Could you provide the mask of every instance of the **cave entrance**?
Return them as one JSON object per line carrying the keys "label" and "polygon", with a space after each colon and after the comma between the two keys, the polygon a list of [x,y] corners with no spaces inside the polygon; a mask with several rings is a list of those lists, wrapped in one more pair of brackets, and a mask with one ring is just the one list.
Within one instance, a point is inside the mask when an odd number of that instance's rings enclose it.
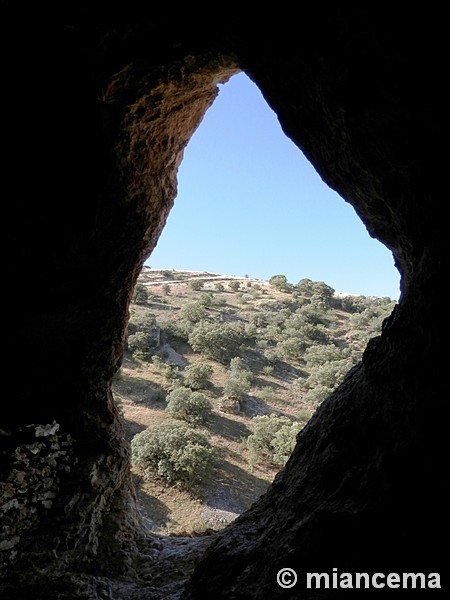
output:
{"label": "cave entrance", "polygon": [[[297,147],[285,135],[257,87],[242,71],[225,84],[189,143],[178,173],[178,196],[156,248],[144,265],[131,309],[128,344],[120,380],[115,382],[115,393],[123,408],[135,454],[147,443],[167,445],[168,425],[173,425],[173,451],[178,451],[175,433],[205,436],[207,447],[197,466],[194,455],[184,457],[203,476],[188,482],[173,467],[146,477],[143,462],[134,469],[135,482],[141,501],[158,533],[181,534],[221,528],[243,512],[265,491],[290,454],[297,434],[321,403],[339,385],[350,368],[359,361],[368,339],[379,333],[382,321],[394,307],[399,278],[389,251],[379,242],[369,237],[355,210],[326,185]],[[206,469],[209,449],[215,452],[217,461]],[[202,415],[202,402],[212,410]],[[153,472],[158,461],[153,455]],[[264,250],[270,242],[270,254]]]}

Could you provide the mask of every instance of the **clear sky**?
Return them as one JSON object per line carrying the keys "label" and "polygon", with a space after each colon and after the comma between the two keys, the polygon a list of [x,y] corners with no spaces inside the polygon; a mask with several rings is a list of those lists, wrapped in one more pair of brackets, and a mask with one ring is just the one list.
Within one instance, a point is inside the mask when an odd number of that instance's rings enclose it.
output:
{"label": "clear sky", "polygon": [[303,154],[282,131],[275,113],[268,106],[255,84],[242,72],[220,87],[219,95],[188,144],[178,174],[178,195],[156,248],[145,264],[152,268],[203,271],[268,280],[274,274],[284,274],[292,284],[304,278],[325,282],[337,291],[398,299],[400,278],[391,253],[384,245],[370,237],[364,225],[351,206],[325,184]]}

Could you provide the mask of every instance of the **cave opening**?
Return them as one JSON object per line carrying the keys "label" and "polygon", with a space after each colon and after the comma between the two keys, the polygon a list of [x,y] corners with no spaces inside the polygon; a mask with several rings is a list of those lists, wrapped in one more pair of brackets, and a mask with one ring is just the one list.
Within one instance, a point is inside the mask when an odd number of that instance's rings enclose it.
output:
{"label": "cave opening", "polygon": [[[252,19],[205,14],[206,28],[193,13],[188,27],[172,13],[164,23],[144,15],[118,27],[89,23],[85,9],[62,25],[52,19],[28,23],[22,6],[9,2],[20,18],[2,27],[9,60],[5,84],[9,130],[5,131],[6,158],[11,161],[18,234],[12,256],[18,279],[13,341],[14,357],[27,352],[26,372],[2,419],[2,510],[0,589],[3,597],[54,598],[205,598],[213,592],[217,598],[279,598],[287,593],[276,585],[276,572],[289,562],[314,571],[436,571],[448,569],[441,545],[448,536],[447,425],[447,382],[441,349],[446,342],[441,313],[446,247],[441,218],[442,193],[436,177],[436,134],[442,121],[433,93],[417,96],[417,89],[436,90],[437,49],[432,35],[427,45],[417,44],[417,33],[436,28],[422,10],[410,28],[411,13],[387,16],[378,10],[310,7],[299,23],[282,13],[260,13],[263,27],[255,27]],[[402,275],[402,299],[380,336],[367,347],[361,364],[324,404],[300,435],[295,451],[276,481],[253,506],[212,539],[197,538],[199,552],[186,560],[186,548],[193,548],[193,539],[171,538],[166,546],[158,536],[144,536],[130,477],[130,455],[108,386],[121,361],[130,295],[143,264],[163,228],[176,191],[176,171],[190,137],[215,97],[215,86],[244,66],[276,111],[289,137],[305,148],[322,175],[355,206],[372,235],[393,249]],[[25,163],[23,150],[28,139],[39,143]],[[64,68],[55,70],[55,47]],[[50,151],[41,152],[44,138]]]}
{"label": "cave opening", "polygon": [[[344,380],[346,373],[360,360],[368,340],[381,332],[381,322],[393,311],[397,270],[386,247],[371,238],[353,208],[326,186],[300,151],[288,140],[256,86],[243,72],[226,82],[187,145],[177,175],[177,197],[155,249],[146,261],[138,284],[149,292],[148,308],[131,304],[131,346],[137,344],[146,310],[151,317],[151,328],[158,330],[158,342],[137,371],[141,382],[148,378],[148,397],[160,399],[143,407],[145,392],[124,393],[124,381],[115,383],[114,392],[133,422],[128,428],[130,435],[137,435],[144,429],[172,420],[162,409],[172,399],[175,386],[189,387],[185,372],[206,365],[213,381],[192,388],[204,395],[212,405],[212,420],[199,427],[213,439],[213,447],[229,454],[199,496],[169,488],[164,478],[142,476],[142,466],[134,472],[138,495],[157,533],[199,532],[210,527],[220,529],[252,505],[269,486],[291,452],[294,427],[288,434],[287,423],[302,429],[323,400]],[[260,339],[226,359],[227,365],[189,347],[187,329],[194,339],[195,328],[218,320],[236,320]],[[254,449],[271,428],[273,436],[288,435],[289,452],[276,455],[275,464],[267,455]],[[350,293],[336,292],[326,277],[309,275],[326,267],[335,278],[346,279],[344,264],[367,280],[358,282],[358,275],[353,275]],[[230,358],[241,360],[253,383],[234,392],[237,398],[227,396],[234,380],[229,373]],[[297,286],[289,282],[283,291],[267,284],[271,274],[286,272],[297,274],[309,290],[304,297]],[[307,315],[301,304],[315,305],[314,288],[334,296],[325,314]],[[136,368],[131,351],[127,351],[121,373],[127,385],[132,387]],[[300,341],[298,330],[308,319],[318,327],[317,338]],[[254,324],[266,319],[280,329],[276,338]],[[267,242],[277,255],[270,274],[270,258],[264,248]],[[233,275],[241,290],[229,291],[227,275]],[[384,283],[383,293],[362,293]],[[280,312],[288,311],[291,325],[278,318]],[[192,281],[203,282],[196,291],[188,289]],[[174,334],[175,327],[186,328],[182,336]],[[318,264],[311,265],[315,253],[321,255]],[[298,178],[291,176],[290,170],[301,171]],[[219,103],[226,102],[226,108],[217,111]],[[257,271],[262,277],[243,275]],[[225,101],[225,92],[236,86]],[[170,308],[177,316],[166,317]],[[262,257],[264,272],[256,259]],[[229,460],[232,453],[240,459]],[[350,318],[351,326],[342,327]],[[347,288],[342,281],[339,290]]]}

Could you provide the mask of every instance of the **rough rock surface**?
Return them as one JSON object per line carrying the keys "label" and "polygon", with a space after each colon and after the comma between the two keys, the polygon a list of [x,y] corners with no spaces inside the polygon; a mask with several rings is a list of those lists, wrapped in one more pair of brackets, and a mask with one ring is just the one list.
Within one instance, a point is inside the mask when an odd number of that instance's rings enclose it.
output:
{"label": "rough rock surface", "polygon": [[[318,594],[299,585],[291,591],[276,586],[275,573],[284,566],[305,570],[441,571],[444,586],[447,567],[440,545],[448,538],[448,466],[446,441],[448,378],[442,353],[448,338],[443,320],[443,280],[448,271],[448,244],[443,225],[437,138],[443,119],[437,102],[441,52],[435,19],[426,6],[387,16],[380,8],[309,5],[297,19],[276,6],[269,12],[212,14],[178,13],[172,7],[161,17],[132,3],[119,3],[119,12],[95,0],[52,10],[18,1],[2,2],[1,29],[4,193],[15,235],[7,255],[13,262],[14,317],[10,318],[13,361],[22,360],[20,380],[1,422],[0,571],[1,598],[185,598],[316,598]],[[286,134],[305,152],[326,182],[354,206],[369,231],[392,250],[402,277],[402,298],[380,337],[370,344],[360,365],[325,403],[301,435],[293,457],[267,494],[216,537],[165,541],[148,534],[137,509],[129,471],[130,452],[111,399],[110,381],[121,360],[129,302],[140,268],[157,241],[176,194],[176,174],[186,145],[217,93],[217,86],[241,68],[255,81],[278,116]],[[335,590],[320,590],[320,599],[338,597]]]}

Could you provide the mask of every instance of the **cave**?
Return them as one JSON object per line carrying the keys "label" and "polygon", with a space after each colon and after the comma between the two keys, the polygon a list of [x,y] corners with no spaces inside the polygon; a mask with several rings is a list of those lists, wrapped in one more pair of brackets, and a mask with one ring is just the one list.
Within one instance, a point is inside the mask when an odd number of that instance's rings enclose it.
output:
{"label": "cave", "polygon": [[[0,597],[7,599],[193,599],[341,598],[353,593],[336,588],[306,589],[306,572],[439,573],[440,589],[395,589],[395,597],[438,596],[448,591],[447,555],[449,490],[446,440],[448,379],[444,366],[445,318],[442,314],[448,253],[443,221],[437,138],[443,124],[439,102],[443,55],[436,14],[418,6],[393,15],[378,7],[306,6],[295,16],[279,7],[246,14],[228,5],[221,13],[151,9],[138,3],[68,3],[57,10],[11,0],[1,4],[3,156],[5,212],[12,231],[7,235],[6,262],[12,261],[12,315],[8,337],[12,340],[13,398],[6,394],[0,429],[1,461]],[[379,337],[370,341],[361,361],[323,404],[299,436],[295,452],[267,492],[253,506],[219,534],[194,538],[164,538],[148,534],[132,485],[129,448],[111,394],[110,383],[121,362],[130,300],[141,267],[155,246],[177,193],[176,175],[186,145],[217,95],[217,85],[242,70],[255,82],[280,121],[283,131],[306,155],[326,183],[355,208],[370,234],[391,249],[401,276],[401,298]],[[299,575],[296,586],[285,590],[277,584],[277,573],[288,566]],[[392,590],[385,588],[358,590],[358,597],[384,596]]]}

